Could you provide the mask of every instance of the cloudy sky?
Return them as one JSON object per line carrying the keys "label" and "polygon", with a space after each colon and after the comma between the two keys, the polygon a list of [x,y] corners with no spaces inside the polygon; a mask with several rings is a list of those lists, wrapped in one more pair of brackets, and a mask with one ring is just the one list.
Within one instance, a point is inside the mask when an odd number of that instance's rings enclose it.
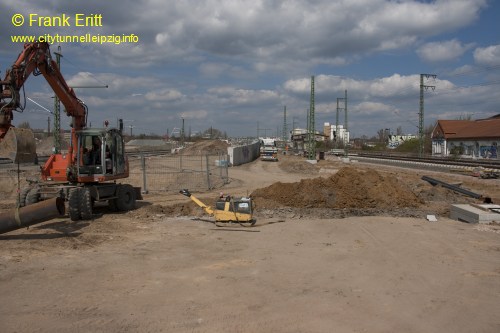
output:
{"label": "cloudy sky", "polygon": [[[0,4],[0,67],[2,79],[22,48],[22,43],[12,43],[12,36],[19,35],[136,35],[139,43],[106,44],[90,43],[62,43],[52,45],[52,53],[60,44],[62,51],[61,70],[71,86],[109,86],[109,88],[76,88],[77,95],[89,106],[89,121],[93,127],[100,127],[105,119],[115,124],[117,118],[124,118],[126,128],[133,127],[133,133],[171,133],[185,121],[186,131],[202,131],[212,126],[234,136],[255,136],[260,128],[260,135],[274,135],[284,127],[283,110],[286,105],[288,127],[306,127],[306,114],[309,107],[311,75],[315,76],[315,100],[316,128],[321,129],[324,122],[335,123],[338,99],[348,94],[349,127],[354,137],[375,135],[379,129],[401,127],[405,133],[417,134],[418,126],[420,74],[437,74],[436,79],[425,80],[423,84],[436,87],[425,92],[425,126],[431,125],[438,119],[456,119],[470,114],[475,119],[500,114],[500,1],[486,0],[387,1],[383,0],[266,0],[143,0],[104,1],[32,0],[3,0]],[[52,108],[51,90],[43,78],[31,76],[25,86],[26,96],[47,108]],[[31,127],[45,128],[49,114],[28,99],[24,113],[15,115],[15,124],[29,120]],[[66,15],[71,26],[50,27],[27,23],[30,14],[52,17]],[[101,26],[76,27],[75,14],[86,16],[101,15]],[[24,26],[13,26],[12,16],[21,13],[26,19]],[[62,126],[68,129],[69,117],[62,116]],[[339,124],[345,123],[343,112]]]}

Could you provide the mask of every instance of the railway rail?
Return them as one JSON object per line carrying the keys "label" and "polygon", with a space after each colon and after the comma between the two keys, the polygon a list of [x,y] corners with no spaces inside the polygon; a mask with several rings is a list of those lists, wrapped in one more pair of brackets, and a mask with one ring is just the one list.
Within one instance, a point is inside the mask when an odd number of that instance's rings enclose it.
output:
{"label": "railway rail", "polygon": [[[149,156],[167,155],[171,154],[171,150],[142,150],[144,151],[130,152],[126,152],[126,155],[130,157],[138,157],[142,155]],[[40,165],[44,163],[48,160],[49,156],[50,155],[39,155],[37,159],[38,159],[38,164],[41,164]],[[12,165],[14,164],[12,160],[10,159],[4,158],[0,158],[0,165]]]}
{"label": "railway rail", "polygon": [[[500,159],[483,159],[479,160],[465,159],[456,159],[433,157],[427,157],[421,158],[414,156],[395,154],[367,153],[363,152],[361,153],[350,153],[348,157],[364,162],[377,163],[411,167],[419,168],[417,167],[436,169],[461,169],[465,171],[472,171],[478,168],[484,171],[500,173]],[[127,157],[136,158],[142,155],[149,156],[168,155],[172,154],[170,150],[145,150],[141,151],[127,152]],[[12,166],[13,162],[8,159],[0,159],[0,165]],[[47,160],[49,156],[38,156],[38,163],[42,164]]]}
{"label": "railway rail", "polygon": [[415,167],[420,167],[434,169],[459,169],[466,171],[473,171],[477,169],[487,172],[500,173],[500,159],[493,160],[493,159],[486,160],[486,159],[477,160],[467,159],[456,159],[433,157],[425,157],[421,158],[413,156],[403,155],[384,154],[374,153],[355,153],[348,155],[352,158],[362,161],[395,165]]}

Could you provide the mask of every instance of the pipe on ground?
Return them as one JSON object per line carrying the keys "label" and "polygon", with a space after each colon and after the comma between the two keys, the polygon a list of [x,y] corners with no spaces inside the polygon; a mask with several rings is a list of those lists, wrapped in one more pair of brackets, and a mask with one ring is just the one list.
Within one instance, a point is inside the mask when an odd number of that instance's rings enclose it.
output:
{"label": "pipe on ground", "polygon": [[466,190],[454,185],[447,183],[443,181],[439,180],[426,176],[422,176],[421,179],[428,182],[432,185],[434,186],[439,184],[440,185],[451,190],[455,191],[476,199],[480,199],[484,200],[484,203],[492,203],[492,199],[489,197],[484,197],[480,194],[475,193],[471,191]]}
{"label": "pipe on ground", "polygon": [[0,234],[26,227],[39,223],[47,221],[54,218],[63,216],[65,213],[65,208],[64,199],[59,197],[58,197],[43,201],[23,207],[17,208],[8,212],[0,214]]}

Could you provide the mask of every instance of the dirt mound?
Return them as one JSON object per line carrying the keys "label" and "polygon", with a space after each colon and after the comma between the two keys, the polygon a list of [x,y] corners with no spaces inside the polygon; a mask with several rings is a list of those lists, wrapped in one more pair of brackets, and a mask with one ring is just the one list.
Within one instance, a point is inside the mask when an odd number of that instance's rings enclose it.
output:
{"label": "dirt mound", "polygon": [[283,171],[293,173],[318,173],[320,168],[316,165],[309,163],[302,158],[300,159],[292,159],[284,160],[279,162],[279,166]]}
{"label": "dirt mound", "polygon": [[192,202],[186,203],[180,203],[169,205],[154,204],[150,206],[141,207],[131,212],[135,217],[142,219],[151,219],[160,218],[164,216],[197,216],[202,215],[203,212],[199,206]]}
{"label": "dirt mound", "polygon": [[[37,139],[36,142],[36,150],[38,155],[47,156],[51,155],[53,152],[54,142],[54,138],[55,137],[51,136],[50,137],[46,137],[41,139]],[[61,137],[61,148],[62,150],[66,150],[68,149],[69,143]]]}
{"label": "dirt mound", "polygon": [[224,141],[218,140],[209,140],[197,142],[189,146],[182,150],[182,154],[194,155],[210,153],[219,153],[217,152],[227,153],[227,147],[230,145]]}
{"label": "dirt mound", "polygon": [[363,171],[350,167],[344,167],[337,173],[327,178],[322,177],[302,180],[297,183],[275,183],[267,187],[255,191],[251,194],[259,208],[274,208],[282,206],[301,208],[331,208],[335,209],[354,208],[371,208],[384,209],[410,207],[418,207],[423,203],[412,191],[394,177],[385,176],[372,169]]}

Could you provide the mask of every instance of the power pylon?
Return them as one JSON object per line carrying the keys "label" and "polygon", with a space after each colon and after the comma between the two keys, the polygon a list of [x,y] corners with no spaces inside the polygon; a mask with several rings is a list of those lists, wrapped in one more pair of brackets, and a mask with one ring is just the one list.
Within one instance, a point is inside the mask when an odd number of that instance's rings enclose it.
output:
{"label": "power pylon", "polygon": [[315,130],[315,103],[314,98],[315,94],[314,89],[314,76],[311,76],[311,83],[310,104],[308,122],[308,160],[312,160],[316,158],[316,151]]}
{"label": "power pylon", "polygon": [[434,91],[436,86],[424,85],[424,78],[427,79],[431,78],[434,79],[438,76],[434,74],[420,74],[420,100],[419,123],[419,147],[418,156],[423,158],[425,142],[424,123],[424,90],[428,90],[430,87]]}
{"label": "power pylon", "polygon": [[344,155],[347,159],[348,155],[349,135],[348,130],[348,120],[347,101],[347,90],[345,90],[344,105],[345,117],[345,121],[344,140]]}
{"label": "power pylon", "polygon": [[339,113],[341,108],[339,106],[339,102],[341,99],[342,98],[337,98],[336,118],[335,136],[335,140],[334,145],[335,143],[335,148],[338,148],[338,144],[339,126]]}
{"label": "power pylon", "polygon": [[286,142],[288,137],[287,134],[287,119],[286,108],[286,104],[284,107],[284,118],[283,131],[283,135],[282,140]]}
{"label": "power pylon", "polygon": [[[54,98],[54,131],[53,129],[54,137],[53,139],[54,143],[54,152],[55,154],[59,154],[61,150],[61,141],[60,118],[60,101],[57,95],[55,95]],[[58,46],[57,52],[55,52],[56,58],[56,63],[59,70],[60,70],[60,59],[62,55],[61,52],[61,46]]]}
{"label": "power pylon", "polygon": [[[346,143],[348,136],[347,132],[348,128],[348,124],[347,103],[347,90],[345,90],[345,96],[342,98],[337,98],[336,122],[335,137],[335,149],[336,147],[337,149],[339,137],[343,142],[344,144],[345,154],[347,154],[346,145],[347,147]],[[345,110],[344,133],[344,137],[340,138],[339,133],[339,114],[341,110]],[[343,108],[339,106],[339,101],[344,101],[344,106]]]}

